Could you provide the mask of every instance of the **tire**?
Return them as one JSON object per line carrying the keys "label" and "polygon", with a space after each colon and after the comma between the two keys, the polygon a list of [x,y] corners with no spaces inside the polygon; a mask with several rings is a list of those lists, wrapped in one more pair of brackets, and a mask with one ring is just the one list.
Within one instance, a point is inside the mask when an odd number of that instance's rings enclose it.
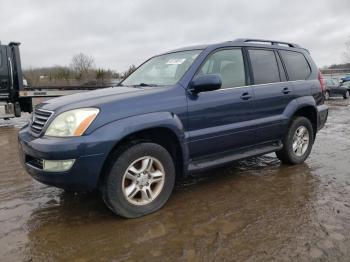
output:
{"label": "tire", "polygon": [[350,91],[348,90],[347,90],[344,95],[343,98],[345,99],[349,99],[350,95]]}
{"label": "tire", "polygon": [[[314,141],[313,128],[310,120],[304,117],[295,117],[292,121],[286,134],[282,141],[283,143],[283,148],[279,151],[276,152],[277,157],[282,163],[291,165],[300,164],[304,162],[308,157],[311,151]],[[299,136],[305,128],[305,136],[308,136],[308,142],[305,146],[305,139],[300,138],[295,138],[298,132]],[[294,150],[293,145],[294,140],[297,150],[297,151]]]}
{"label": "tire", "polygon": [[158,210],[166,203],[172,192],[175,182],[175,169],[173,159],[167,150],[158,144],[146,142],[128,146],[123,149],[113,152],[109,159],[110,163],[108,168],[106,169],[105,178],[102,185],[102,197],[107,206],[117,215],[127,218],[135,218],[149,214]]}
{"label": "tire", "polygon": [[325,100],[329,100],[330,96],[330,92],[328,91],[326,91],[324,95]]}

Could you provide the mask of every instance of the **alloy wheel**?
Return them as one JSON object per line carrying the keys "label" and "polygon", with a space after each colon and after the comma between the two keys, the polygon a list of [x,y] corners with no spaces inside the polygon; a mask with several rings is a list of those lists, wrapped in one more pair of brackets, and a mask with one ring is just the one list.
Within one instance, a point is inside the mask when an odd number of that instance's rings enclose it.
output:
{"label": "alloy wheel", "polygon": [[305,126],[301,126],[296,129],[296,130],[293,137],[293,143],[292,145],[294,154],[299,157],[303,156],[307,150],[309,146],[310,140],[310,135],[308,130]]}
{"label": "alloy wheel", "polygon": [[122,184],[122,189],[125,197],[129,203],[136,205],[146,205],[150,203],[155,200],[162,190],[164,185],[165,177],[165,173],[164,168],[161,162],[157,159],[153,157],[149,156],[144,156],[134,161],[127,169],[123,177]]}

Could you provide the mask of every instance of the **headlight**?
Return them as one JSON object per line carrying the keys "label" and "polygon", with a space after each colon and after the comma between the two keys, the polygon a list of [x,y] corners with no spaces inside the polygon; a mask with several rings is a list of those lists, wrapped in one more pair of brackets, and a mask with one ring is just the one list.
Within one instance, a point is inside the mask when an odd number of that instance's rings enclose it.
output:
{"label": "headlight", "polygon": [[45,133],[46,136],[57,136],[62,137],[77,136],[81,136],[90,125],[93,121],[99,112],[99,109],[95,108],[81,108],[79,109],[71,110],[60,114],[53,120],[47,129]]}

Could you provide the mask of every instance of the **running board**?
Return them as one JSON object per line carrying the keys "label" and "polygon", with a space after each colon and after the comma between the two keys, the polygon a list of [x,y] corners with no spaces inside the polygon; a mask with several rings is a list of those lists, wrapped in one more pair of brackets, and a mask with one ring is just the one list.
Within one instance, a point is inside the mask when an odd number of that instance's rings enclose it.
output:
{"label": "running board", "polygon": [[234,161],[241,160],[247,158],[266,154],[280,150],[284,146],[280,142],[279,143],[269,144],[269,145],[252,149],[248,149],[236,152],[232,154],[221,154],[214,157],[207,157],[203,159],[196,160],[190,163],[188,169],[189,173],[201,172],[211,168],[227,164]]}

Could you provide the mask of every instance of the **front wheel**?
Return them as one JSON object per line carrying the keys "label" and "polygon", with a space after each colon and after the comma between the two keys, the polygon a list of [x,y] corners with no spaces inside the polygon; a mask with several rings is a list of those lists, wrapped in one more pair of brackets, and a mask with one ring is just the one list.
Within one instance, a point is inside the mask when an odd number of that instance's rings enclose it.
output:
{"label": "front wheel", "polygon": [[348,90],[347,90],[343,97],[345,99],[349,99],[350,95],[350,91]]}
{"label": "front wheel", "polygon": [[116,151],[112,156],[110,166],[107,170],[106,176],[102,188],[102,193],[103,199],[108,207],[115,213],[121,216],[129,218],[136,218],[153,212],[161,208],[167,201],[173,189],[175,181],[175,170],[173,160],[168,151],[160,145],[152,143],[140,143],[126,148],[120,152]]}
{"label": "front wheel", "polygon": [[279,151],[276,152],[277,157],[284,163],[293,165],[302,163],[306,160],[310,153],[313,145],[314,137],[313,132],[313,128],[311,122],[307,118],[303,117],[297,117],[292,120],[292,122],[289,127],[289,129],[282,141],[283,143],[283,148]]}

